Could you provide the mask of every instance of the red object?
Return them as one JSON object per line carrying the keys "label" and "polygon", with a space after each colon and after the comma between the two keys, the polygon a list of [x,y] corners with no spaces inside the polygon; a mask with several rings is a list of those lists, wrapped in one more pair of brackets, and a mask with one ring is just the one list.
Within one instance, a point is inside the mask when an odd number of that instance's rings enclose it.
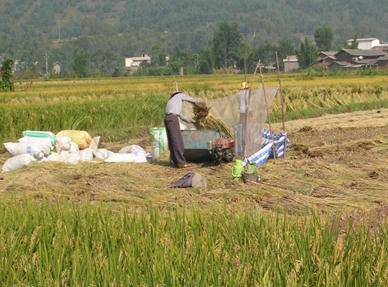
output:
{"label": "red object", "polygon": [[233,139],[229,138],[220,137],[212,142],[213,146],[222,149],[227,149],[234,148],[235,144],[235,141]]}

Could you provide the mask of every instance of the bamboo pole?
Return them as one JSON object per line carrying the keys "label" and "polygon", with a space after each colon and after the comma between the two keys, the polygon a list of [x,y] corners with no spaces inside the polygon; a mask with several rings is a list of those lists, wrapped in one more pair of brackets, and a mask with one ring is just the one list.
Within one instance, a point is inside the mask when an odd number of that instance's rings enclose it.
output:
{"label": "bamboo pole", "polygon": [[266,93],[265,85],[264,81],[264,77],[262,71],[261,65],[261,61],[259,59],[258,67],[259,65],[259,71],[261,82],[263,93],[264,99],[265,101],[266,111],[268,119],[268,123],[270,132],[272,132],[272,128],[271,121],[269,117],[269,108],[268,101]]}
{"label": "bamboo pole", "polygon": [[[259,70],[261,82],[262,88],[263,90],[263,94],[265,102],[267,116],[269,129],[271,136],[272,134],[272,126],[271,121],[269,115],[269,106],[267,97],[266,92],[264,78],[262,71],[261,65],[261,61],[259,60],[258,66],[259,64]],[[275,161],[276,159],[276,148],[274,144],[272,147],[274,158]]]}
{"label": "bamboo pole", "polygon": [[281,102],[281,114],[282,126],[282,130],[285,131],[285,100],[284,95],[282,89],[282,84],[280,74],[280,70],[278,53],[276,50],[276,57],[277,71],[279,86],[279,91]]}

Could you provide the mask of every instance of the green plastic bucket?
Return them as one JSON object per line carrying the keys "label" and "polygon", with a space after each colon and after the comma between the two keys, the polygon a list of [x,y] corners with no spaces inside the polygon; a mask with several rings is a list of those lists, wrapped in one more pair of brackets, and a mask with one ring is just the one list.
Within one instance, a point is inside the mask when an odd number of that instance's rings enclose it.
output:
{"label": "green plastic bucket", "polygon": [[242,173],[244,172],[243,162],[242,160],[236,159],[232,168],[232,174],[233,178],[238,179],[242,177]]}
{"label": "green plastic bucket", "polygon": [[153,139],[153,141],[157,141],[159,145],[159,148],[160,152],[166,151],[168,142],[167,141],[167,136],[166,129],[163,127],[155,127],[150,129],[150,133]]}

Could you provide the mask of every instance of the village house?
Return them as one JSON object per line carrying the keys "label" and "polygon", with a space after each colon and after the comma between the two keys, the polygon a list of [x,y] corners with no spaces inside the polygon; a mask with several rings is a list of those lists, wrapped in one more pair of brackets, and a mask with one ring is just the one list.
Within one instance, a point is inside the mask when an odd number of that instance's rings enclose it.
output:
{"label": "village house", "polygon": [[336,60],[335,56],[337,52],[335,51],[321,51],[318,56],[314,63],[310,66],[315,67],[323,67],[324,69],[328,69],[329,66],[333,64]]}
{"label": "village house", "polygon": [[132,74],[136,72],[142,66],[146,64],[151,64],[151,58],[149,55],[145,54],[141,55],[143,56],[137,57],[129,57],[125,58],[125,67],[128,72]]}
{"label": "village house", "polygon": [[377,60],[376,64],[377,68],[387,69],[388,67],[388,54],[385,56],[379,57]]}
{"label": "village house", "polygon": [[336,60],[341,61],[345,61],[351,63],[357,64],[364,60],[377,60],[378,58],[386,55],[383,51],[377,50],[370,50],[350,49],[342,49],[342,50],[338,52],[335,56]]}
{"label": "village house", "polygon": [[331,51],[322,51],[318,56],[312,67],[322,67],[326,70],[351,70],[355,69],[376,68],[387,68],[387,54],[384,49],[372,49],[368,50],[352,49],[343,49],[336,53]]}
{"label": "village house", "polygon": [[[361,39],[356,39],[357,45],[357,49],[362,50],[368,50],[373,48],[380,47],[388,46],[388,44],[380,42],[380,40],[376,38],[359,38]],[[348,46],[351,46],[354,41],[354,39],[349,39],[347,42]]]}
{"label": "village house", "polygon": [[299,63],[298,59],[296,55],[290,55],[285,58],[287,59],[283,59],[284,72],[289,72],[294,71],[299,69]]}

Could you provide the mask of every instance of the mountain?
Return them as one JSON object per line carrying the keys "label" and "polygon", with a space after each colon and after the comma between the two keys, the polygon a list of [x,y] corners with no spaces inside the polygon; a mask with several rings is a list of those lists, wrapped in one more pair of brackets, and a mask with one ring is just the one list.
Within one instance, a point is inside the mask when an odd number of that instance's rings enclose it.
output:
{"label": "mountain", "polygon": [[388,41],[388,0],[213,0],[83,0],[1,0],[0,5],[0,54],[5,54],[26,61],[40,60],[47,50],[58,59],[66,62],[70,56],[69,52],[80,48],[95,52],[101,51],[107,57],[117,59],[123,56],[137,54],[148,51],[155,45],[168,52],[177,48],[197,51],[211,40],[213,31],[220,21],[237,22],[246,40],[252,45],[258,45],[265,42],[275,43],[282,39],[289,39],[296,44],[304,37],[313,35],[315,29],[323,25],[331,26],[335,36],[334,43],[339,45],[356,34],[360,37],[375,37]]}

